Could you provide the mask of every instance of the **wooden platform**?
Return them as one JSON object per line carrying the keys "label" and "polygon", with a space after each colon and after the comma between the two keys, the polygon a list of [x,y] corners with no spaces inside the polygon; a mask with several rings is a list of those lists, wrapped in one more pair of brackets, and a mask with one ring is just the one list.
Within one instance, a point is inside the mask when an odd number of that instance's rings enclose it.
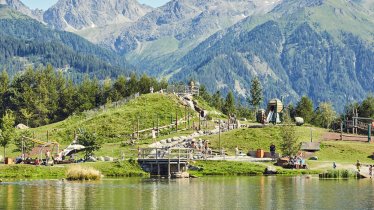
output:
{"label": "wooden platform", "polygon": [[139,155],[138,162],[142,169],[147,172],[151,174],[151,176],[157,176],[170,178],[177,177],[183,177],[186,173],[188,168],[190,153],[190,149],[176,149],[154,148],[148,148],[144,149],[139,149]]}

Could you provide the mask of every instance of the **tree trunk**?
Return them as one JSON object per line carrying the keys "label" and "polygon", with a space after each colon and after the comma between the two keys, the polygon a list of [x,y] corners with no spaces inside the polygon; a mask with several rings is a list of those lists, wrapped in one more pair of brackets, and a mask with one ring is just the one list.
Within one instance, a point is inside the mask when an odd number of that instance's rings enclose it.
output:
{"label": "tree trunk", "polygon": [[3,156],[4,160],[4,164],[5,164],[6,152],[6,147],[5,146],[3,147],[4,151],[4,158]]}

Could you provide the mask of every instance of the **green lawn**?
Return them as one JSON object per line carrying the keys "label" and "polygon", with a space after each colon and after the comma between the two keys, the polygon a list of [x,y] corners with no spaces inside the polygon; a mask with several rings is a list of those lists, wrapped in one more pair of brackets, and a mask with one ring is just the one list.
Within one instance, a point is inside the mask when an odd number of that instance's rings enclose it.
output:
{"label": "green lawn", "polygon": [[[73,165],[58,165],[46,167],[47,166],[41,166],[25,165],[21,164],[19,165],[0,165],[0,178],[13,179],[20,179],[24,178],[37,179],[65,178],[67,169]],[[150,176],[142,170],[136,161],[130,160],[115,162],[106,162],[86,163],[82,163],[83,166],[89,166],[100,171],[104,176],[109,177],[133,177],[131,176],[143,177]]]}
{"label": "green lawn", "polygon": [[371,144],[362,142],[351,142],[329,141],[324,141],[321,147],[321,151],[316,153],[320,161],[336,161],[342,163],[354,163],[358,160],[369,163],[374,163],[371,156],[374,152],[374,144]]}
{"label": "green lawn", "polygon": [[233,175],[262,175],[266,167],[266,166],[258,164],[250,163],[239,162],[217,161],[198,161],[190,164],[192,164],[192,165],[200,168],[201,169],[196,171],[191,170],[188,172],[192,175],[199,176],[226,175],[224,176]]}
{"label": "green lawn", "polygon": [[[268,151],[271,143],[274,143],[279,150],[281,142],[280,133],[280,126],[268,126],[263,128],[245,128],[231,131],[221,134],[221,146],[232,156],[235,152],[235,147],[238,146],[240,150],[246,153],[250,150],[265,149],[263,150]],[[312,128],[304,126],[300,127],[296,127],[296,132],[299,138],[299,142],[310,141],[310,129],[312,129],[313,137],[314,141],[320,141],[324,132],[326,132],[326,129],[316,128]],[[213,149],[219,149],[219,135],[214,135],[203,138],[209,140]]]}

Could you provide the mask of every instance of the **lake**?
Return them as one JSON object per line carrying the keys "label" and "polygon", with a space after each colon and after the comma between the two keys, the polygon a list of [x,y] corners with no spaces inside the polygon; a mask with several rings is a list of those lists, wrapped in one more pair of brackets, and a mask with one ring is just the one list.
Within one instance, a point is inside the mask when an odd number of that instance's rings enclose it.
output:
{"label": "lake", "polygon": [[4,182],[0,184],[0,209],[162,209],[250,209],[374,209],[374,183],[370,180],[320,180],[316,177],[309,178],[304,176],[296,177],[271,177],[259,176],[257,177],[213,177],[193,179],[167,180],[160,180],[133,178],[115,179],[106,179],[96,182],[72,182],[55,180],[37,181],[20,181]]}

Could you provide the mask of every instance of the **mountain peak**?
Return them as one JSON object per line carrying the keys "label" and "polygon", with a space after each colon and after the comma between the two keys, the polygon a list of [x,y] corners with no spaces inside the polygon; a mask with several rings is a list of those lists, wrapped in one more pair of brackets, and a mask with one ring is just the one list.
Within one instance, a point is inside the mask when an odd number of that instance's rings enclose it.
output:
{"label": "mountain peak", "polygon": [[128,22],[132,22],[137,20],[153,9],[148,6],[139,3],[135,0],[59,0],[58,2],[44,13],[44,21],[51,26],[58,29],[68,30],[72,31],[103,26],[113,23]]}
{"label": "mountain peak", "polygon": [[44,13],[40,10],[32,10],[21,2],[20,0],[0,0],[0,5],[6,5],[11,8],[36,20],[41,21],[42,19],[42,13]]}

